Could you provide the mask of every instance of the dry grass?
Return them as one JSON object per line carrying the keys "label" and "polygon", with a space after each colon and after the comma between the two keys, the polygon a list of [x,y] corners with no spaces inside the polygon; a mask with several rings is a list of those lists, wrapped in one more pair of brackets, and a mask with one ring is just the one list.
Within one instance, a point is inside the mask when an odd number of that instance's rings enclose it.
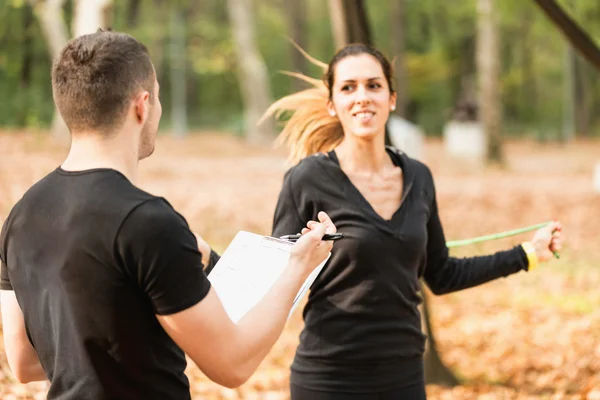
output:
{"label": "dry grass", "polygon": [[[598,227],[600,220],[600,195],[592,191],[592,166],[600,160],[600,142],[579,142],[563,147],[555,144],[541,145],[531,142],[508,143],[506,147],[507,161],[505,168],[473,168],[445,157],[440,141],[428,141],[425,158],[435,175],[442,219],[448,239],[460,239],[519,227],[557,218],[565,225],[567,244],[559,263],[555,261],[531,274],[522,274],[462,292],[433,299],[433,317],[443,357],[467,383],[455,389],[428,386],[430,399],[467,399],[600,398],[600,297],[597,288],[600,283],[600,252]],[[186,217],[191,226],[218,249],[223,249],[239,229],[268,233],[275,204],[285,167],[283,152],[269,148],[249,147],[236,138],[211,134],[202,134],[180,141],[164,137],[159,140],[155,155],[141,163],[141,186],[154,194],[164,196]],[[4,219],[13,204],[29,186],[58,165],[66,154],[66,149],[39,134],[0,134],[0,221]],[[288,370],[302,324],[300,312],[296,312],[278,343],[252,379],[238,390],[223,389],[210,382],[193,366],[189,367],[193,397],[207,399],[287,399]],[[13,383],[2,352],[0,352],[0,398],[25,399],[44,398],[45,384],[21,385]],[[526,235],[457,251],[457,255],[483,253],[511,246],[525,239]]]}

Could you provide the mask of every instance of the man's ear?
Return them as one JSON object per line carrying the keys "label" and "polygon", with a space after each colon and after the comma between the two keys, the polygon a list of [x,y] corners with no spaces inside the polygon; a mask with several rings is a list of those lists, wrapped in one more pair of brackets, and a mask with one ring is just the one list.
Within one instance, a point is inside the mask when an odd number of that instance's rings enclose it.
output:
{"label": "man's ear", "polygon": [[149,99],[150,95],[148,91],[143,91],[137,95],[134,101],[134,107],[137,120],[140,124],[144,124],[147,119],[150,105],[149,104]]}

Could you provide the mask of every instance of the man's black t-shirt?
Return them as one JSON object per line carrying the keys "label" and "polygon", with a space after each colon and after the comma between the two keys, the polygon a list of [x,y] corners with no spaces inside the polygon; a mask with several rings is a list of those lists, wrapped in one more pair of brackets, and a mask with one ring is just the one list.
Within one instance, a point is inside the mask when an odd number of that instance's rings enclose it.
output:
{"label": "man's black t-shirt", "polygon": [[113,169],[97,169],[78,172],[68,172],[58,168],[32,187],[15,206],[5,222],[0,240],[1,276],[0,286],[1,290],[14,290],[23,313],[29,338],[51,383],[47,398],[64,400],[135,399],[190,399],[189,384],[184,372],[186,365],[185,355],[161,327],[156,316],[179,312],[199,302],[209,292],[210,284],[202,269],[201,257],[196,240],[185,220],[163,199],[149,194],[132,185],[123,175]]}

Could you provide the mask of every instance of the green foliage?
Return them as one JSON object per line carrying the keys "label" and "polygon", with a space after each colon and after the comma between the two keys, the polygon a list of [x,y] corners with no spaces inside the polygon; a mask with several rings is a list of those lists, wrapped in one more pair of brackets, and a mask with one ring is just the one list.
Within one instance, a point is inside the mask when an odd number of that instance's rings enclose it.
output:
{"label": "green foliage", "polygon": [[[159,75],[164,113],[163,128],[169,127],[171,96],[169,42],[169,12],[178,4],[186,9],[187,61],[186,67],[188,116],[192,127],[229,129],[239,133],[243,124],[243,108],[237,77],[237,60],[228,17],[226,1],[212,0],[171,2],[164,0],[141,0],[136,24],[131,25],[130,0],[114,0],[111,25],[113,29],[131,33],[147,44]],[[506,132],[510,134],[527,134],[557,136],[561,126],[564,94],[566,42],[532,1],[508,0],[497,3],[500,32],[501,64],[501,84]],[[474,0],[463,2],[441,2],[434,0],[405,0],[405,63],[408,79],[407,95],[416,108],[416,119],[429,134],[440,134],[461,91],[461,83],[465,73],[474,73],[474,53],[476,37],[476,13]],[[53,112],[49,74],[51,62],[37,19],[27,23],[32,7],[24,0],[4,0],[0,15],[0,125],[45,127],[50,124]],[[253,0],[256,40],[269,72],[273,99],[291,93],[293,79],[279,72],[291,69],[292,46],[287,40],[289,33],[283,0]],[[328,8],[324,0],[306,0],[306,50],[320,61],[328,62],[334,51]],[[367,1],[367,12],[375,44],[392,58],[391,50],[393,19],[391,2]],[[560,0],[562,4],[596,42],[600,42],[600,4],[595,0]],[[600,83],[597,70],[582,68],[587,87],[593,126],[600,126]],[[311,64],[308,73],[319,78],[323,71]],[[70,25],[72,0],[65,5],[65,17]]]}
{"label": "green foliage", "polygon": [[51,64],[45,44],[39,39],[41,33],[30,8],[25,2],[13,1],[0,10],[0,86],[0,125],[15,127],[44,127],[50,123],[53,112],[51,101],[50,70]]}

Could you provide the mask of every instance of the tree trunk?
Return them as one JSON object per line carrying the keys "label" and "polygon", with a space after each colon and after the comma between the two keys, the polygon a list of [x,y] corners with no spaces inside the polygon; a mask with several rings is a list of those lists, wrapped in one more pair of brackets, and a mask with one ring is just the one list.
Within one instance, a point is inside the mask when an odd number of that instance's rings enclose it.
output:
{"label": "tree trunk", "polygon": [[[58,57],[61,51],[66,45],[69,39],[68,29],[64,20],[62,6],[66,0],[47,0],[35,1],[30,2],[34,8],[34,13],[39,22],[40,26],[52,60]],[[58,140],[65,143],[69,141],[70,137],[68,129],[57,109],[55,109],[51,129],[52,135]]]}
{"label": "tree trunk", "polygon": [[579,58],[575,56],[575,113],[576,111],[575,122],[576,132],[586,137],[590,135],[591,128],[592,106],[593,83],[591,82],[590,73],[595,73],[595,71],[590,71],[589,65],[585,63]]}
{"label": "tree trunk", "polygon": [[187,135],[186,77],[186,47],[185,20],[182,8],[172,4],[170,14],[170,57],[171,87],[172,110],[171,112],[172,128],[174,136],[181,138]]}
{"label": "tree trunk", "polygon": [[244,102],[246,135],[247,140],[252,143],[263,144],[271,142],[275,136],[273,120],[266,121],[258,127],[257,122],[271,103],[270,88],[266,66],[259,52],[255,38],[251,0],[227,0],[228,12],[233,32],[238,63],[238,74]]}
{"label": "tree trunk", "polygon": [[575,126],[575,112],[574,108],[575,104],[575,53],[572,47],[569,43],[565,43],[565,52],[563,56],[563,128],[560,137],[560,142],[571,142],[574,136]]}
{"label": "tree trunk", "polygon": [[396,79],[395,86],[397,97],[395,114],[406,119],[406,108],[408,89],[407,73],[404,60],[405,44],[405,20],[404,16],[405,0],[396,0],[392,1],[391,18],[392,37],[391,38],[391,52],[394,62],[394,70]]}
{"label": "tree trunk", "polygon": [[343,4],[347,23],[346,23],[348,39],[348,43],[359,43],[372,44],[371,35],[369,27],[368,18],[364,0],[345,0]]}
{"label": "tree trunk", "polygon": [[[160,82],[166,73],[163,70],[165,59],[166,39],[164,34],[163,34],[158,30],[152,33],[151,38],[148,43],[148,46],[151,58],[153,62],[157,78]],[[164,0],[154,0],[152,3],[152,18],[155,24],[165,26],[168,24],[169,10]]]}
{"label": "tree trunk", "polygon": [[431,384],[435,384],[449,386],[455,386],[459,384],[458,380],[447,366],[445,366],[439,355],[431,323],[431,319],[428,302],[428,296],[424,290],[422,290],[423,296],[423,303],[420,309],[423,329],[428,338],[426,344],[424,357],[425,379],[426,383]]}
{"label": "tree trunk", "polygon": [[502,163],[503,159],[502,146],[502,114],[501,97],[499,85],[499,76],[500,72],[499,63],[500,56],[498,45],[498,37],[495,4],[495,0],[477,0],[477,33],[476,58],[479,87],[479,102],[480,118],[488,143],[487,157],[489,162]]}
{"label": "tree trunk", "polygon": [[115,6],[112,0],[109,0],[108,4],[102,9],[102,19],[104,26],[103,30],[104,29],[111,29],[113,25],[114,18],[114,6]]}
{"label": "tree trunk", "polygon": [[[286,11],[287,23],[289,31],[289,36],[301,49],[306,49],[306,34],[305,30],[306,24],[306,4],[304,0],[285,0],[284,4]],[[290,48],[291,71],[306,74],[308,73],[306,59],[294,46],[289,46]],[[307,86],[299,79],[293,79],[293,86],[295,92],[303,89]]]}
{"label": "tree trunk", "polygon": [[348,43],[347,27],[347,23],[344,10],[344,0],[329,0],[328,4],[329,6],[329,10],[333,36],[335,47],[336,49],[340,49]]}
{"label": "tree trunk", "polygon": [[[34,41],[31,32],[31,28],[35,21],[32,8],[27,3],[23,8],[23,28],[24,32],[22,45],[22,57],[19,81],[19,88],[20,92],[29,94],[33,63],[33,53]],[[23,100],[23,104],[19,108],[17,122],[20,126],[26,126],[29,109],[28,104],[29,102],[27,98],[21,97]]]}
{"label": "tree trunk", "polygon": [[329,0],[329,5],[330,17],[332,24],[333,35],[336,48],[338,49],[349,43],[361,43],[372,44],[368,20],[365,6],[363,0]]}
{"label": "tree trunk", "polygon": [[105,9],[110,6],[111,0],[76,0],[72,25],[73,37],[78,37],[82,35],[96,32],[100,29],[107,29]]}
{"label": "tree trunk", "polygon": [[529,126],[537,121],[537,89],[535,69],[532,49],[533,47],[532,31],[533,27],[534,7],[526,7],[524,13],[521,17],[521,22],[520,41],[522,82],[520,90],[520,108],[525,114],[523,118]]}
{"label": "tree trunk", "polygon": [[473,33],[463,35],[456,44],[449,43],[451,50],[452,57],[458,58],[458,66],[459,76],[453,80],[451,87],[451,95],[453,107],[450,117],[453,121],[466,122],[474,122],[478,120],[477,83],[477,76],[475,62],[475,48],[476,35]]}
{"label": "tree trunk", "polygon": [[140,5],[141,1],[139,0],[129,0],[127,7],[127,23],[128,27],[133,28],[137,27],[139,19],[140,9]]}

